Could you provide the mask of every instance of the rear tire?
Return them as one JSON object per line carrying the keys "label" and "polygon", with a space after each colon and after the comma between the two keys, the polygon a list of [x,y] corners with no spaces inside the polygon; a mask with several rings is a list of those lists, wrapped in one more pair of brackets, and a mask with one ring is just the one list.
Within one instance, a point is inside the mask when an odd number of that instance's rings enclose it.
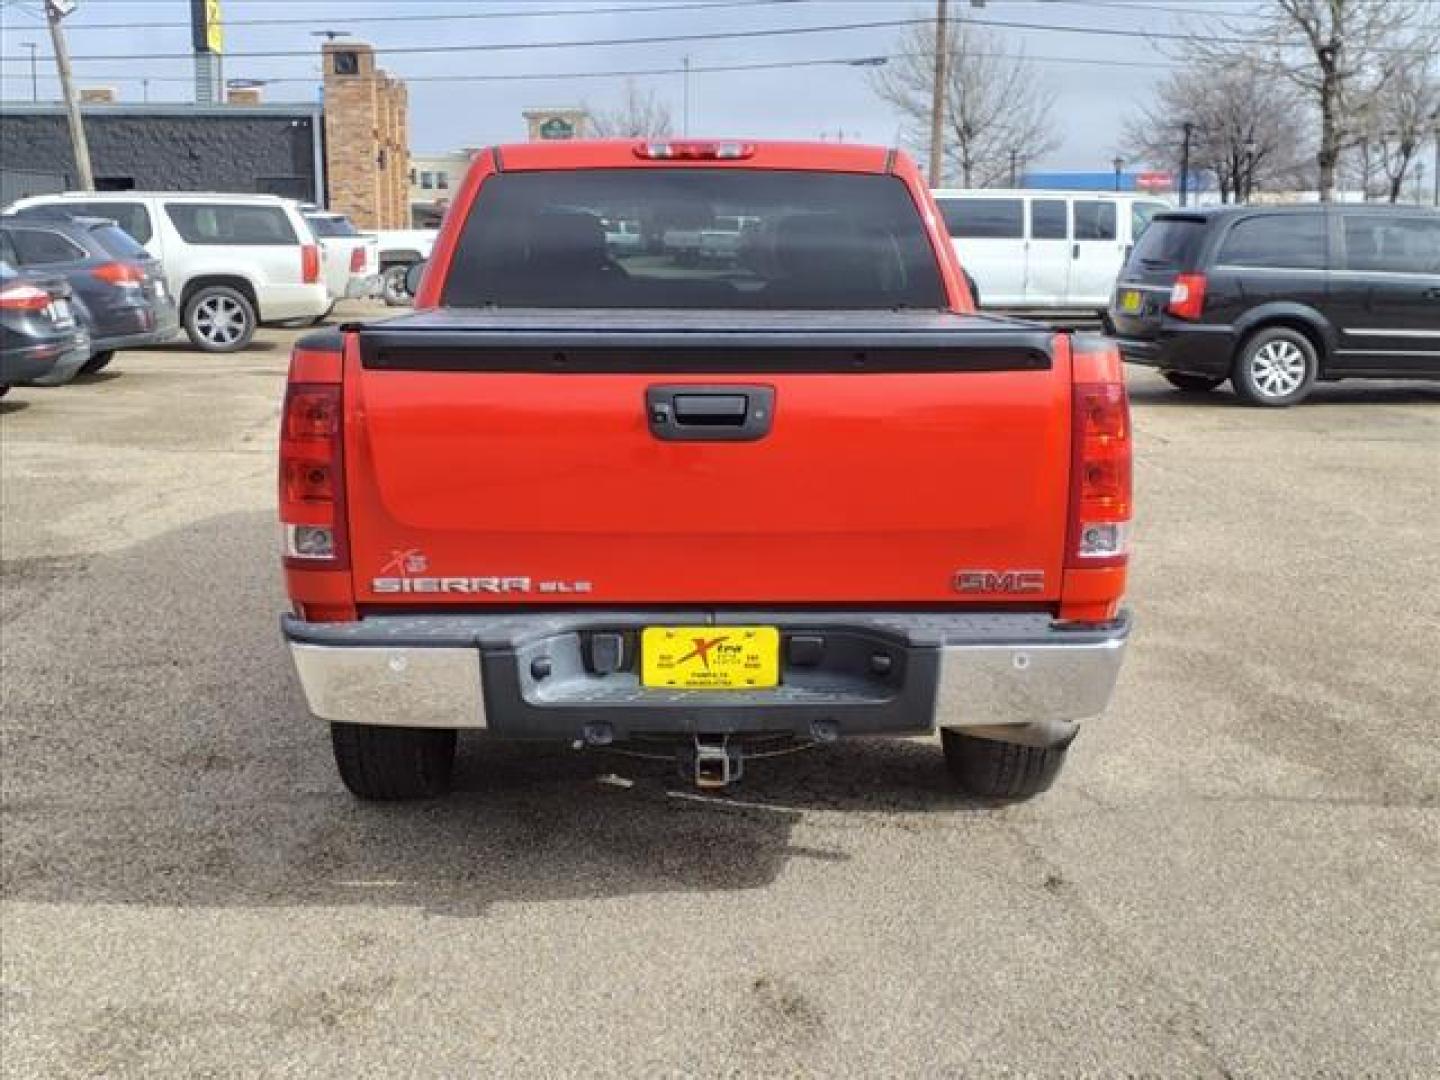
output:
{"label": "rear tire", "polygon": [[450,789],[457,739],[456,730],[360,725],[336,722],[331,724],[332,743],[338,771],[347,789],[361,799],[389,801],[428,798],[444,795]]}
{"label": "rear tire", "polygon": [[1243,343],[1235,360],[1231,381],[1238,396],[1248,404],[1267,407],[1288,407],[1299,403],[1309,395],[1318,376],[1319,356],[1315,346],[1306,335],[1288,327],[1269,327],[1258,331]]}
{"label": "rear tire", "polygon": [[1215,376],[1192,374],[1170,371],[1162,371],[1161,375],[1174,387],[1184,392],[1205,392],[1213,390],[1222,385],[1229,376],[1223,375]]}
{"label": "rear tire", "polygon": [[396,264],[384,269],[382,275],[381,296],[386,305],[394,307],[409,306],[414,301],[407,287],[409,264]]}
{"label": "rear tire", "polygon": [[104,369],[113,359],[115,354],[113,349],[96,353],[80,368],[79,374],[94,374]]}
{"label": "rear tire", "polygon": [[193,345],[202,351],[214,353],[229,353],[245,348],[253,337],[257,324],[255,308],[243,293],[229,286],[211,285],[197,289],[184,306],[183,325]]}
{"label": "rear tire", "polygon": [[958,731],[942,730],[942,743],[947,766],[955,782],[968,793],[978,796],[1009,799],[1024,799],[1049,790],[1065,761],[1068,745],[1047,748],[1008,743],[964,734]]}

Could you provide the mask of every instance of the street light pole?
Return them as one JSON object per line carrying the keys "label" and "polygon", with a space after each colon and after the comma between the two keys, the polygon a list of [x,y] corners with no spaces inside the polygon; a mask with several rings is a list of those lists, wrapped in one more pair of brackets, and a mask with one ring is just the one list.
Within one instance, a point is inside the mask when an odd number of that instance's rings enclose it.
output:
{"label": "street light pole", "polygon": [[30,69],[32,89],[32,102],[38,102],[38,73],[37,58],[38,44],[34,42],[23,42],[22,46],[30,51]]}
{"label": "street light pole", "polygon": [[1434,194],[1434,205],[1440,208],[1440,110],[1438,110],[1430,117],[1435,126],[1433,132],[1435,143]]}
{"label": "street light pole", "polygon": [[1179,196],[1180,206],[1184,207],[1188,205],[1190,156],[1194,124],[1186,120],[1183,124],[1183,137]]}
{"label": "street light pole", "polygon": [[76,165],[80,191],[94,191],[94,184],[90,158],[80,108],[73,83],[69,56],[61,21],[75,10],[75,0],[46,0],[46,16],[49,24],[62,93],[68,116],[72,150]]}
{"label": "street light pole", "polygon": [[690,58],[687,54],[683,59],[682,120],[682,135],[688,137],[689,133],[690,105]]}
{"label": "street light pole", "polygon": [[929,171],[928,181],[932,188],[942,186],[944,118],[948,52],[946,38],[947,0],[937,0],[934,63],[934,81],[932,91],[932,104]]}
{"label": "street light pole", "polygon": [[1121,156],[1116,156],[1113,161],[1115,181],[1114,190],[1119,193],[1122,187],[1122,173],[1124,164],[1124,160]]}

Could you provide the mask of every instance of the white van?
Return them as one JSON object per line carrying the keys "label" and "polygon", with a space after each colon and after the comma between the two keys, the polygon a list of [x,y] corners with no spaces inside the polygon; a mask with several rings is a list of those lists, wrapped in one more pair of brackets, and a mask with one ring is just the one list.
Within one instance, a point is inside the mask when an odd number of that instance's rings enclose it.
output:
{"label": "white van", "polygon": [[1128,251],[1156,213],[1171,207],[1162,199],[1144,194],[994,189],[969,190],[941,189],[933,192],[962,265],[977,289],[979,303],[988,308],[1100,313],[1106,308]]}
{"label": "white van", "polygon": [[168,286],[179,304],[181,322],[195,347],[210,352],[229,352],[246,347],[258,324],[320,319],[332,305],[322,274],[320,249],[296,202],[271,195],[249,194],[115,191],[111,192],[75,192],[37,196],[17,201],[5,211],[22,216],[35,207],[59,207],[73,213],[110,218],[163,263]]}

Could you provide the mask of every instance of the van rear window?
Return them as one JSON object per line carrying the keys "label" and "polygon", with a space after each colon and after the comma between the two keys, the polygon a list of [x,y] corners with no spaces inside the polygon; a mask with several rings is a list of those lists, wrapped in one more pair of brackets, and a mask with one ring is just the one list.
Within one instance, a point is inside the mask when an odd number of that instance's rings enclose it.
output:
{"label": "van rear window", "polygon": [[1192,218],[1159,217],[1153,218],[1136,243],[1129,265],[1144,271],[1179,271],[1193,268],[1206,227],[1204,220]]}
{"label": "van rear window", "polygon": [[918,210],[902,180],[882,175],[685,167],[518,172],[487,178],[466,222],[446,282],[442,303],[449,307],[769,309],[832,309],[943,308],[946,301],[936,256]]}

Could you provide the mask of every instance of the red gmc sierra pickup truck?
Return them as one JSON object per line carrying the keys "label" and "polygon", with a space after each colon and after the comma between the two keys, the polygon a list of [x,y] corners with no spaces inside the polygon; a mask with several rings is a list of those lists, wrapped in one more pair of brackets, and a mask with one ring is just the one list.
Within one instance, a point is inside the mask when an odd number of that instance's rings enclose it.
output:
{"label": "red gmc sierra pickup truck", "polygon": [[478,154],[420,279],[414,314],[308,335],[294,350],[282,420],[279,495],[290,611],[282,625],[311,712],[330,723],[340,777],[358,797],[431,797],[449,786],[458,731],[673,754],[701,786],[736,780],[748,756],[851,736],[939,733],[952,776],[974,794],[1021,798],[1049,787],[1081,722],[1100,715],[1114,686],[1131,624],[1123,607],[1131,517],[1131,429],[1120,360],[1112,343],[976,313],[940,218],[913,162],[895,150],[836,144],[606,141],[504,146]]}

